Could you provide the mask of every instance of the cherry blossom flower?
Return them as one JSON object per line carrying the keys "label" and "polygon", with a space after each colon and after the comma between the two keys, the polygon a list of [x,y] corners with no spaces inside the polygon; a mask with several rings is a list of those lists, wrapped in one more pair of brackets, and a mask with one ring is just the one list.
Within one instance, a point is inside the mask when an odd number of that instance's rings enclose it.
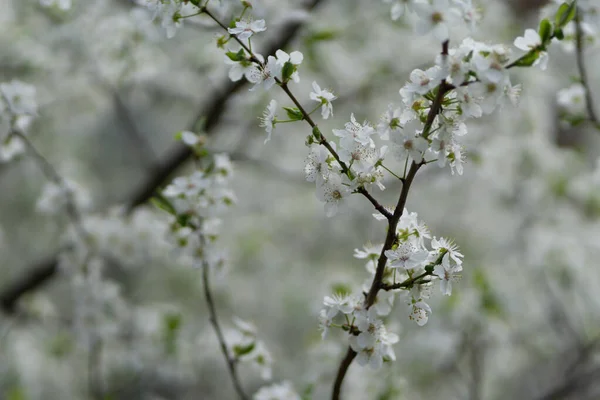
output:
{"label": "cherry blossom flower", "polygon": [[276,121],[277,101],[272,99],[266,109],[264,110],[263,115],[260,119],[260,127],[264,127],[267,133],[267,137],[264,142],[266,144],[271,138],[272,132],[276,125]]}
{"label": "cherry blossom flower", "polygon": [[385,254],[390,263],[390,268],[396,268],[413,269],[422,267],[427,259],[429,254],[427,251],[419,249],[414,243],[408,242],[400,243],[396,250],[386,250]]}
{"label": "cherry blossom flower", "polygon": [[539,65],[540,69],[545,70],[547,66],[549,58],[546,51],[541,50],[542,40],[538,32],[533,29],[526,29],[524,36],[517,37],[514,42],[515,47],[528,52],[533,51],[537,51],[537,58],[533,64],[535,66]]}
{"label": "cherry blossom flower", "polygon": [[233,35],[236,35],[238,39],[243,40],[249,39],[253,34],[267,30],[265,20],[261,19],[252,21],[243,20],[237,21],[234,28],[228,28],[228,32]]}
{"label": "cherry blossom flower", "polygon": [[321,89],[319,85],[315,82],[312,83],[313,91],[309,95],[310,99],[322,103],[321,112],[323,119],[327,119],[331,116],[333,116],[333,107],[331,102],[338,98],[333,93],[325,89]]}

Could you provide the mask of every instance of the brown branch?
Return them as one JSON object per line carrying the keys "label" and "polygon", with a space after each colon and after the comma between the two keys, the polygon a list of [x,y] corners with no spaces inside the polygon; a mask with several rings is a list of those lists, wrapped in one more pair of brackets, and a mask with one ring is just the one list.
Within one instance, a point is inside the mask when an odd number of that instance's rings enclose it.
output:
{"label": "brown branch", "polygon": [[[158,188],[165,183],[174,172],[193,155],[187,147],[177,144],[168,151],[163,161],[150,168],[148,176],[144,179],[128,194],[124,200],[127,210],[131,211],[151,198]],[[0,293],[0,305],[5,313],[11,314],[15,312],[18,300],[27,293],[37,289],[55,276],[58,270],[58,254],[56,253],[47,257],[33,266],[26,269],[25,274],[19,277],[14,281],[7,284]],[[204,126],[204,133],[208,135],[214,134],[219,123],[224,113],[228,100],[243,87],[247,85],[246,81],[232,82],[228,81],[220,87],[205,97],[210,101],[203,105],[198,114],[189,126],[189,130],[194,130],[205,115]],[[274,35],[272,40],[266,47],[265,54],[274,54],[276,50],[286,47],[296,36],[302,26],[302,22],[297,20],[290,20],[282,29]],[[319,5],[324,0],[310,0],[304,4],[304,9],[309,11]]]}
{"label": "brown branch", "polygon": [[600,130],[600,120],[595,110],[594,103],[589,85],[586,67],[584,59],[584,42],[583,31],[581,25],[581,8],[577,7],[575,20],[574,20],[576,31],[576,35],[575,39],[576,45],[576,60],[582,86],[584,87],[586,108],[589,120],[593,123],[596,128]]}
{"label": "brown branch", "polygon": [[[396,206],[392,216],[388,221],[388,228],[385,242],[380,254],[378,261],[375,275],[368,293],[365,300],[365,306],[367,309],[375,303],[379,290],[383,288],[383,278],[387,261],[386,251],[391,249],[396,239],[396,229],[405,207],[411,185],[420,167],[424,165],[424,160],[417,164],[413,161],[407,175],[403,180],[403,186]],[[441,113],[443,101],[445,94],[452,89],[444,80],[438,87],[437,95],[433,102],[429,111],[423,131],[424,136],[428,134],[434,121],[436,116]],[[346,355],[340,364],[333,388],[332,395],[332,400],[340,400],[341,387],[347,371],[349,367],[356,355],[356,351],[349,347]],[[448,55],[448,46],[449,42],[445,41],[442,45],[442,55]]]}

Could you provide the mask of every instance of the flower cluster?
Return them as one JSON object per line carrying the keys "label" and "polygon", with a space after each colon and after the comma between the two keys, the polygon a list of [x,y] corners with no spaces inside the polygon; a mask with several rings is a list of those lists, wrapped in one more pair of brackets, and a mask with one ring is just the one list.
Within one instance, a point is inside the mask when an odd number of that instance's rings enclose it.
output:
{"label": "flower cluster", "polygon": [[12,134],[16,132],[24,135],[36,116],[38,108],[36,98],[36,90],[34,86],[18,80],[13,80],[10,82],[0,83],[0,122],[4,122],[8,124],[8,130],[3,133],[4,127],[0,127],[0,162],[7,162],[25,151],[25,146],[22,139]]}
{"label": "flower cluster", "polygon": [[[418,220],[417,214],[404,211],[396,230],[396,240],[393,247],[382,254],[383,244],[365,246],[363,250],[355,249],[355,257],[367,260],[366,268],[372,275],[362,288],[365,293],[369,291],[369,287],[375,276],[378,262],[383,259],[385,263],[382,284],[382,288],[372,305],[367,305],[361,297],[338,294],[324,297],[325,308],[320,311],[320,326],[325,337],[330,327],[339,326],[348,333],[350,345],[358,355],[358,362],[362,365],[368,364],[374,368],[379,368],[383,361],[395,361],[395,354],[392,345],[399,341],[398,336],[387,329],[383,319],[391,313],[395,298],[403,291],[408,308],[409,318],[421,326],[427,323],[431,310],[426,301],[430,295],[432,286],[439,281],[442,294],[450,295],[452,291],[452,282],[456,280],[462,270],[462,255],[451,241],[443,238],[432,238],[426,226]],[[335,319],[342,315],[342,324],[336,324]],[[377,219],[381,219],[381,215],[376,214]]]}
{"label": "flower cluster", "polygon": [[437,40],[444,42],[450,38],[451,29],[456,26],[465,25],[472,28],[480,17],[476,7],[471,0],[384,0],[384,2],[392,4],[391,11],[392,20],[397,20],[407,13],[413,14],[417,17],[416,32],[420,34],[432,33]]}
{"label": "flower cluster", "polygon": [[146,6],[152,13],[152,20],[159,19],[162,27],[165,29],[167,37],[172,38],[176,35],[177,29],[181,28],[183,24],[183,20],[190,15],[197,14],[199,10],[195,5],[188,1],[180,0],[138,0],[139,4]]}
{"label": "flower cluster", "polygon": [[[411,182],[420,167],[435,162],[440,167],[448,166],[452,174],[462,174],[465,155],[462,139],[467,133],[467,120],[489,115],[507,103],[517,106],[522,85],[513,85],[509,73],[510,68],[538,66],[543,70],[548,64],[548,47],[554,39],[564,39],[563,29],[573,19],[575,3],[561,5],[553,22],[543,19],[537,30],[529,29],[512,43],[520,53],[513,59],[513,50],[509,45],[479,42],[467,36],[456,46],[450,47],[451,26],[471,28],[479,17],[472,0],[388,0],[392,5],[392,18],[397,19],[408,11],[417,17],[416,31],[422,34],[430,32],[442,43],[442,49],[431,68],[413,70],[406,84],[399,89],[399,105],[389,105],[377,123],[361,122],[352,113],[342,129],[332,129],[337,141],[328,140],[311,116],[320,109],[324,120],[333,115],[332,102],[337,96],[313,82],[309,99],[318,103],[316,108],[307,112],[291,91],[288,83],[300,81],[298,69],[304,59],[302,53],[295,51],[289,54],[281,50],[265,57],[252,51],[251,38],[267,29],[264,20],[241,19],[249,6],[245,6],[242,15],[226,28],[229,36],[219,38],[217,45],[224,48],[233,38],[237,48],[225,50],[225,63],[232,66],[228,75],[233,82],[245,78],[254,85],[251,90],[280,86],[293,103],[293,107],[283,107],[288,119],[280,120],[277,100],[271,100],[259,122],[266,131],[268,141],[278,123],[306,121],[312,130],[306,141],[309,151],[304,168],[307,181],[316,184],[316,196],[324,204],[326,216],[332,216],[344,209],[350,194],[359,193],[367,197],[379,212],[375,217],[388,222],[388,232],[385,244],[370,246],[355,251],[355,257],[368,260],[366,266],[371,275],[359,297],[340,292],[326,297],[319,318],[324,338],[331,327],[338,327],[347,332],[349,344],[360,364],[378,368],[386,361],[396,360],[393,346],[400,338],[386,327],[385,318],[391,313],[395,298],[402,293],[411,319],[420,326],[425,325],[432,311],[427,301],[437,281],[443,295],[452,295],[452,285],[462,270],[463,256],[451,240],[432,236],[415,213],[408,213],[404,208]],[[179,178],[163,192],[165,197],[179,201],[175,215],[186,215],[186,221],[196,216],[195,204],[202,204],[206,174],[199,172],[188,178]],[[399,204],[392,211],[381,206],[369,191],[374,187],[385,190],[383,181],[387,172],[403,183]],[[404,166],[404,172],[395,172],[385,162],[389,153]],[[226,27],[204,8],[200,13],[204,12],[221,26]],[[281,396],[265,393],[265,398]]]}
{"label": "flower cluster", "polygon": [[272,358],[263,341],[257,339],[257,332],[256,327],[252,324],[234,316],[233,321],[236,328],[227,332],[226,341],[230,358],[235,361],[251,365],[258,371],[262,379],[267,381],[272,379]]}

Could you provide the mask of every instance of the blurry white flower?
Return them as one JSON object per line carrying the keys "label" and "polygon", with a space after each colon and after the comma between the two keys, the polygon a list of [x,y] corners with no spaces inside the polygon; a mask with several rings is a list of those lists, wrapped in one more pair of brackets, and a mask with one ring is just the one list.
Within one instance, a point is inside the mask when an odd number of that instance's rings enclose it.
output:
{"label": "blurry white flower", "polygon": [[40,0],[40,3],[42,6],[49,7],[55,6],[64,11],[68,10],[70,9],[72,5],[72,1],[70,0]]}
{"label": "blurry white flower", "polygon": [[8,83],[0,83],[0,93],[3,99],[7,103],[10,113],[16,116],[23,115],[28,115],[32,116],[37,114],[36,91],[34,86],[18,80],[13,80]]}
{"label": "blurry white flower", "polygon": [[266,30],[266,25],[265,20],[261,19],[262,20],[247,21],[243,20],[237,21],[234,28],[228,28],[228,32],[233,35],[237,35],[238,39],[243,40],[248,39],[255,33],[261,32]]}
{"label": "blurry white flower", "polygon": [[293,387],[290,382],[284,381],[284,382],[263,387],[257,392],[253,395],[253,400],[301,400],[301,397],[294,391]]}
{"label": "blurry white flower", "polygon": [[420,1],[414,3],[413,8],[416,13],[420,18],[417,24],[417,34],[424,34],[432,31],[435,37],[441,42],[443,42],[449,39],[449,26],[457,22],[459,15],[456,9],[452,8],[448,0],[433,0],[432,3]]}

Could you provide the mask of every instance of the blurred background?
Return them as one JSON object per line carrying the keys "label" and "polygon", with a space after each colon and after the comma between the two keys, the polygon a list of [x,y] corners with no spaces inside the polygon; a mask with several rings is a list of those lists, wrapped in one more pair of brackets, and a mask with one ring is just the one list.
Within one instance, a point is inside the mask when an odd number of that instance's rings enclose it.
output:
{"label": "blurred background", "polygon": [[[383,241],[386,229],[372,217],[372,206],[359,196],[350,198],[350,212],[328,219],[303,173],[307,127],[301,124],[281,125],[267,144],[257,118],[272,97],[290,106],[280,92],[249,91],[247,83],[230,83],[214,38],[220,31],[202,18],[188,20],[171,40],[146,10],[127,0],[75,0],[68,11],[33,0],[0,0],[0,83],[16,79],[36,85],[40,114],[28,131],[31,141],[62,175],[80,187],[85,224],[98,244],[113,256],[94,294],[104,302],[95,327],[99,339],[91,352],[75,316],[80,305],[77,287],[61,268],[60,250],[70,223],[64,214],[47,214],[39,202],[46,179],[27,155],[0,166],[0,398],[10,400],[41,399],[237,399],[206,312],[200,271],[178,260],[167,240],[167,216],[146,201],[157,188],[194,169],[188,152],[174,137],[181,129],[206,133],[210,152],[228,152],[234,162],[237,203],[224,218],[221,243],[229,258],[212,283],[222,326],[232,328],[234,315],[254,323],[273,360],[273,381],[290,380],[298,392],[312,391],[312,399],[326,399],[347,344],[340,331],[322,341],[316,319],[324,297],[341,284],[358,292],[368,275],[361,260],[353,258],[353,249]],[[398,300],[390,323],[401,336],[395,348],[398,360],[376,372],[353,364],[345,381],[345,399],[366,399],[588,399],[600,399],[600,176],[597,169],[600,134],[587,123],[570,126],[563,122],[556,92],[570,86],[578,73],[572,45],[552,45],[548,71],[531,68],[511,72],[512,82],[524,85],[520,104],[468,124],[466,172],[460,177],[432,164],[418,173],[406,207],[420,215],[435,236],[452,237],[465,255],[463,277],[449,298],[435,291],[430,303],[434,311],[425,327],[413,325],[402,302]],[[329,137],[355,114],[358,120],[377,121],[389,103],[400,104],[399,90],[413,69],[431,67],[440,48],[433,37],[415,35],[410,19],[390,20],[390,5],[380,1],[320,0],[310,12],[298,1],[257,0],[252,14],[267,21],[268,29],[253,43],[265,56],[279,48],[302,51],[305,57],[294,92],[305,103],[313,80],[335,92],[334,117],[319,124]],[[527,29],[537,27],[544,1],[481,1],[483,21],[472,36],[479,41],[510,44]],[[598,32],[584,53],[592,89],[600,88]],[[243,364],[238,369],[249,394],[264,384],[257,370]],[[385,204],[394,204],[400,185],[390,179],[386,191],[374,193]],[[229,18],[240,7],[223,5],[219,15]]]}

